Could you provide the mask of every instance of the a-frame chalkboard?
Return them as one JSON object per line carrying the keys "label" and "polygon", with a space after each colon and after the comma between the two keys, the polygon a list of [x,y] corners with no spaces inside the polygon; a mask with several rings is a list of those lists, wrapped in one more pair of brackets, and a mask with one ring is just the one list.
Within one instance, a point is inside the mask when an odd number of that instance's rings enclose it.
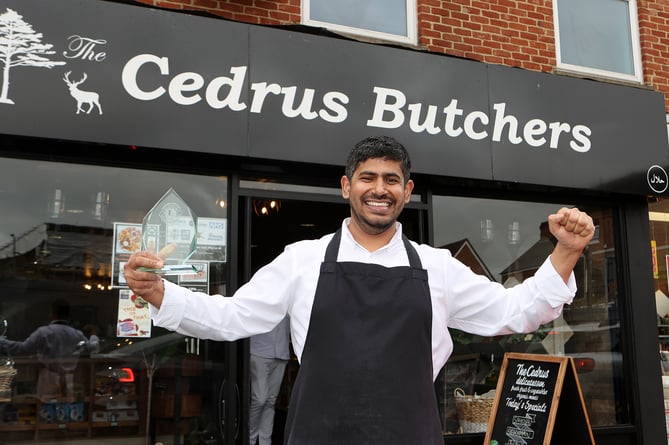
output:
{"label": "a-frame chalkboard", "polygon": [[591,445],[595,444],[576,371],[573,361],[570,357],[531,354],[505,353],[491,414],[484,442],[485,445],[547,445],[552,444]]}

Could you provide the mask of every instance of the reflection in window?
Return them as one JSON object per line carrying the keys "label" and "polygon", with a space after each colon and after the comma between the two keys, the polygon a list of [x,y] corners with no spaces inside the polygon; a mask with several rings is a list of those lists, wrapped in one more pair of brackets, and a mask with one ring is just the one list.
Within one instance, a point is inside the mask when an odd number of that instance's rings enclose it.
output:
{"label": "reflection in window", "polygon": [[[38,327],[50,324],[49,307],[57,299],[66,299],[70,309],[66,322],[84,333],[89,340],[96,336],[96,347],[67,351],[73,365],[67,368],[68,387],[49,390],[47,402],[36,409],[37,397],[42,397],[36,374],[40,357],[31,351],[12,357],[18,372],[11,383],[11,396],[0,417],[0,435],[10,441],[60,440],[115,436],[173,436],[176,400],[183,400],[181,416],[192,421],[183,428],[201,428],[191,420],[206,416],[208,389],[214,377],[204,369],[205,355],[213,352],[216,363],[224,359],[223,353],[192,339],[151,326],[145,302],[125,287],[122,275],[122,259],[139,248],[142,221],[145,215],[171,186],[198,216],[198,250],[191,260],[201,266],[200,273],[173,278],[188,287],[206,292],[225,294],[228,280],[226,228],[227,214],[227,178],[164,172],[2,158],[0,162],[0,283],[0,320],[7,320],[6,338],[23,342]],[[52,423],[51,427],[37,428],[36,416],[40,425]],[[146,406],[150,390],[153,396],[151,406]],[[153,429],[147,432],[147,412]],[[70,413],[68,418],[57,417],[65,412]],[[17,421],[27,427],[15,428]]]}
{"label": "reflection in window", "polygon": [[352,0],[341,0],[336,2],[325,0],[302,0],[303,23],[316,26],[323,26],[332,30],[374,38],[409,43],[416,43],[416,5],[415,0],[367,0],[363,2]]}
{"label": "reflection in window", "polygon": [[669,201],[662,198],[657,198],[649,204],[649,213],[651,244],[653,259],[653,272],[658,330],[658,338],[661,357],[661,367],[663,376],[669,376],[669,256]]}
{"label": "reflection in window", "polygon": [[636,4],[635,0],[558,0],[553,2],[554,8],[557,58],[559,68],[634,81],[641,82],[641,68]]}
{"label": "reflection in window", "polygon": [[[578,291],[573,303],[565,308],[562,316],[533,333],[486,338],[451,329],[455,351],[436,382],[444,433],[461,431],[455,408],[453,393],[458,386],[470,394],[481,394],[495,387],[504,353],[509,352],[567,355],[574,357],[591,424],[595,426],[612,425],[628,421],[627,406],[622,385],[622,363],[618,309],[619,303],[614,228],[611,209],[585,208],[595,221],[598,231],[575,268]],[[531,277],[552,251],[554,242],[547,225],[547,217],[563,205],[553,204],[440,196],[433,198],[433,221],[435,246],[449,249],[454,256],[476,272],[509,287]]]}

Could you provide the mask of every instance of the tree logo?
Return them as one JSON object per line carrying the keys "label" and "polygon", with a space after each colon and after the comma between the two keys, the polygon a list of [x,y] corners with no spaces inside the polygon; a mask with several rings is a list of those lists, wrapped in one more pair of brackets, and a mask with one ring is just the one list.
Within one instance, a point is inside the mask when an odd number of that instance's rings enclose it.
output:
{"label": "tree logo", "polygon": [[32,26],[23,20],[23,17],[9,7],[5,13],[0,14],[0,62],[2,66],[2,84],[0,92],[0,103],[15,104],[8,96],[10,82],[9,81],[10,67],[25,66],[47,68],[67,64],[62,61],[51,61],[46,56],[56,53],[51,49],[53,45],[41,42],[43,35],[33,30]]}

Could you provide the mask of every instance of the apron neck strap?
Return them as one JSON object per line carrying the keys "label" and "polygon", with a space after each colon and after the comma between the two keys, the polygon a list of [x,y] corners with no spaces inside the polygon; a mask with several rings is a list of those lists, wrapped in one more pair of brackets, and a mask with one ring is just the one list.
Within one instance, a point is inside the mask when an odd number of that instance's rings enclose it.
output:
{"label": "apron neck strap", "polygon": [[408,257],[410,266],[413,269],[422,269],[422,264],[417,252],[410,242],[404,233],[402,237]]}
{"label": "apron neck strap", "polygon": [[338,254],[341,238],[341,227],[335,233],[333,237],[328,245],[325,255],[324,262],[336,262]]}
{"label": "apron neck strap", "polygon": [[[324,260],[326,262],[336,262],[337,260],[338,253],[341,240],[341,228],[336,231],[327,248]],[[422,263],[415,249],[411,244],[408,238],[403,233],[402,238],[408,256],[409,264],[412,269],[422,269]]]}

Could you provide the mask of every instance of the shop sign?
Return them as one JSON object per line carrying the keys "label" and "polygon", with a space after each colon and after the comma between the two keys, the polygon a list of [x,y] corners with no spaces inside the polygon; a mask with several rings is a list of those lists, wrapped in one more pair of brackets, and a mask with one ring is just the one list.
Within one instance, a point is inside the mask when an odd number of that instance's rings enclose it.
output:
{"label": "shop sign", "polygon": [[411,152],[415,173],[639,194],[665,194],[669,161],[663,94],[651,90],[510,68],[404,49],[312,34],[289,28],[255,26],[209,17],[98,0],[3,0],[0,6],[0,133],[112,144],[141,146],[289,161],[342,165],[353,143],[369,135],[388,134],[400,140]]}

